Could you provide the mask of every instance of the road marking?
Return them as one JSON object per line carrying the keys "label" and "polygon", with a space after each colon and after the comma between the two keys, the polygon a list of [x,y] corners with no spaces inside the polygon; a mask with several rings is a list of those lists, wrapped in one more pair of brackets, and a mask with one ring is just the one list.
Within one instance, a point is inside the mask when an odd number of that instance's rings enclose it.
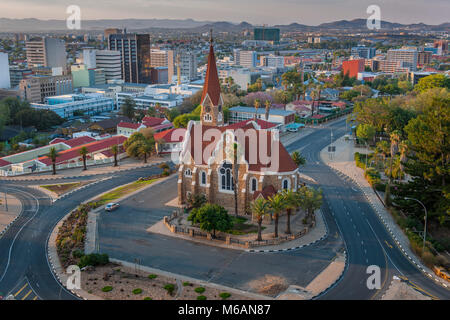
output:
{"label": "road marking", "polygon": [[25,300],[32,292],[32,290],[31,290],[20,300]]}
{"label": "road marking", "polygon": [[386,245],[390,248],[391,248],[392,250],[393,246],[387,242],[387,240],[385,240]]}
{"label": "road marking", "polygon": [[20,294],[23,289],[28,286],[28,283],[27,283],[17,292],[15,293],[17,294],[14,294],[15,297]]}
{"label": "road marking", "polygon": [[38,297],[36,295],[33,299],[33,300],[37,300]]}

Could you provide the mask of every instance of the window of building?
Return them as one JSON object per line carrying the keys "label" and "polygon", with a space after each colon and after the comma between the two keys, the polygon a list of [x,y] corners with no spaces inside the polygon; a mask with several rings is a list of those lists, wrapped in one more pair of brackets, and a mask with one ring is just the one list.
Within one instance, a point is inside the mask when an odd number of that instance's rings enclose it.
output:
{"label": "window of building", "polygon": [[201,175],[200,179],[201,181],[201,185],[206,185],[207,180],[206,173],[205,171],[201,171]]}
{"label": "window of building", "polygon": [[221,190],[230,191],[234,191],[234,186],[232,172],[232,166],[229,162],[225,162],[222,166],[219,171],[220,181],[220,188]]}
{"label": "window of building", "polygon": [[253,192],[257,191],[257,180],[256,178],[252,178],[250,181],[250,188],[251,192]]}
{"label": "window of building", "polygon": [[204,121],[209,122],[213,121],[212,120],[212,118],[210,114],[208,113],[204,115]]}
{"label": "window of building", "polygon": [[185,170],[185,176],[188,177],[192,177],[192,172],[190,168],[189,168]]}
{"label": "window of building", "polygon": [[290,188],[290,183],[289,179],[284,179],[282,183],[282,189],[284,189],[285,190]]}

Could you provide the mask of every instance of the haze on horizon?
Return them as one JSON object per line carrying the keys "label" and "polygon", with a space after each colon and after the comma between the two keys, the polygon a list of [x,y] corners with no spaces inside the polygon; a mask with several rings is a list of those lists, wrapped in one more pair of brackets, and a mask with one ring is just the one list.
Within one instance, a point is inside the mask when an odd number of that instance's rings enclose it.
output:
{"label": "haze on horizon", "polygon": [[126,19],[130,18],[141,19],[192,19],[202,21],[224,21],[237,22],[246,21],[253,24],[289,24],[293,22],[310,25],[316,25],[326,22],[364,18],[370,16],[366,12],[368,6],[374,4],[380,6],[382,20],[407,24],[417,23],[421,22],[434,25],[447,22],[450,10],[450,6],[448,0],[344,0],[215,0],[90,0],[0,0],[0,17],[7,18],[30,18],[63,20],[67,17],[66,8],[70,5],[78,5],[81,9],[82,19],[92,20],[99,19]]}

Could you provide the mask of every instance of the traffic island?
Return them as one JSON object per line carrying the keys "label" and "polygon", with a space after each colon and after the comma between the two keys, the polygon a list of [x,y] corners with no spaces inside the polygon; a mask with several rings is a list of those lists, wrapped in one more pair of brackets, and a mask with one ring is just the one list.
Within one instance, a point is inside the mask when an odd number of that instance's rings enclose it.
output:
{"label": "traffic island", "polygon": [[22,204],[20,200],[16,197],[10,194],[0,193],[0,237],[9,227],[20,215],[22,211]]}

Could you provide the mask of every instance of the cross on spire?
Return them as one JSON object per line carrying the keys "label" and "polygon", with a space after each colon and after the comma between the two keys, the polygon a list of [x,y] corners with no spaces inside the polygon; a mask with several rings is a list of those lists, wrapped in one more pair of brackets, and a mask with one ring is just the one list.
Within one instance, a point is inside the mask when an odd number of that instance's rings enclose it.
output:
{"label": "cross on spire", "polygon": [[212,46],[213,42],[213,29],[210,29],[210,43]]}

